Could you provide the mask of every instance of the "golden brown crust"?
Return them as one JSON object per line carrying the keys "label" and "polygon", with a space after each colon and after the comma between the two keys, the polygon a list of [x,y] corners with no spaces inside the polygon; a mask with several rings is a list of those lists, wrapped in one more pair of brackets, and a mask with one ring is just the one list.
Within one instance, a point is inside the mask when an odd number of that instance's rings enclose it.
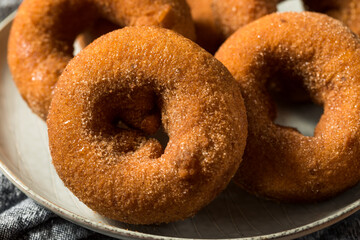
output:
{"label": "golden brown crust", "polygon": [[360,2],[357,0],[324,0],[326,1],[320,0],[315,1],[313,0],[303,0],[306,9],[310,11],[314,11],[324,13],[341,21],[345,23],[354,32],[358,35],[360,35]]}
{"label": "golden brown crust", "polygon": [[[285,13],[266,16],[240,29],[225,42],[215,55],[226,66],[241,85],[249,122],[249,134],[242,163],[235,177],[235,181],[248,191],[269,198],[288,201],[311,201],[323,199],[334,195],[356,184],[360,178],[360,67],[360,43],[358,38],[340,22],[321,14],[306,12],[301,13]],[[276,114],[274,105],[265,87],[267,81],[275,73],[282,69],[295,72],[301,76],[307,89],[313,100],[324,106],[324,113],[315,129],[314,137],[306,137],[294,129],[275,125],[274,120]]]}
{"label": "golden brown crust", "polygon": [[283,0],[213,0],[212,6],[216,23],[220,29],[224,38],[228,37],[238,29],[255,20],[261,17],[271,13],[276,12],[277,8],[277,3]]}
{"label": "golden brown crust", "polygon": [[[132,224],[147,224],[174,221],[191,216],[208,203],[226,186],[235,173],[242,156],[247,134],[247,126],[245,110],[238,85],[225,67],[207,52],[191,41],[171,31],[160,28],[148,27],[128,27],[110,33],[96,40],[77,55],[66,67],[56,87],[47,122],[48,126],[50,148],[55,168],[67,187],[82,201],[91,208],[108,217]],[[159,119],[159,110],[163,126],[169,137],[169,141],[164,151],[157,140],[146,137],[140,130],[143,124],[153,130]],[[133,129],[116,128],[116,123],[119,119]]]}
{"label": "golden brown crust", "polygon": [[[194,22],[196,35],[196,42],[210,53],[214,54],[221,44],[223,40],[221,33],[219,29],[216,25],[211,6],[212,0],[186,0],[186,1],[190,7],[192,18]],[[109,32],[119,28],[119,27],[115,25],[108,21],[102,19],[94,23],[85,33],[80,36],[81,45],[85,46],[92,42],[95,39]]]}
{"label": "golden brown crust", "polygon": [[194,38],[194,28],[188,6],[184,0],[137,0],[133,1],[121,0],[53,0],[49,1],[39,0],[25,0],[21,5],[13,24],[9,40],[8,62],[14,79],[21,94],[34,112],[44,119],[46,118],[53,90],[59,76],[68,62],[73,56],[73,42],[78,34],[99,17],[107,19],[121,26],[130,26],[154,25],[172,29],[190,38]]}

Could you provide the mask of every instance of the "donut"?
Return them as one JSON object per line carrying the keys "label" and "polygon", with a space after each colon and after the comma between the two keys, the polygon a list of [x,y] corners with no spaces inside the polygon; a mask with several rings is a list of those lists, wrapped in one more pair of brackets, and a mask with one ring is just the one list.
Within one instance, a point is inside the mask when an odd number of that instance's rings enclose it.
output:
{"label": "donut", "polygon": [[[319,201],[335,195],[356,184],[360,178],[360,59],[360,39],[340,22],[325,15],[308,12],[300,13],[281,13],[268,15],[238,30],[223,44],[215,55],[229,70],[240,85],[246,108],[249,125],[247,143],[242,162],[234,178],[235,182],[247,191],[259,196],[281,201],[298,202]],[[324,112],[315,128],[314,136],[304,136],[295,129],[275,124],[276,107],[266,87],[267,81],[272,79],[271,75],[280,71],[291,72],[301,78],[313,102],[323,106]]]}
{"label": "donut", "polygon": [[[213,4],[212,7],[212,11],[215,17],[215,24],[221,33],[222,39],[226,39],[239,28],[263,16],[277,11],[277,4],[284,0],[236,0],[212,0]],[[286,99],[293,102],[306,102],[310,100],[305,90],[301,80],[296,80],[297,78],[294,74],[281,72],[283,74],[274,74],[272,81],[268,85],[270,92],[282,99]],[[295,79],[289,84],[288,78],[289,78]]]}
{"label": "donut", "polygon": [[155,25],[172,29],[190,38],[194,38],[194,28],[191,18],[190,10],[184,0],[156,0],[152,1],[140,0],[131,1],[121,0],[84,0],[80,1],[72,0],[24,0],[19,9],[13,24],[9,38],[8,61],[13,78],[21,94],[34,113],[35,113],[45,120],[52,96],[52,92],[61,73],[68,62],[73,56],[73,44],[77,35],[89,25],[98,18],[105,18],[120,26],[133,25]]}
{"label": "donut", "polygon": [[213,12],[216,24],[220,30],[225,40],[228,37],[238,29],[255,20],[261,17],[266,15],[277,11],[277,4],[283,0],[213,0],[212,5]]}
{"label": "donut", "polygon": [[196,42],[202,47],[211,53],[214,54],[221,44],[223,42],[221,33],[219,29],[216,25],[214,16],[211,5],[213,0],[186,0],[189,5],[191,10],[191,14],[195,25],[196,37]]}
{"label": "donut", "polygon": [[356,0],[329,0],[323,1],[319,0],[315,1],[307,0],[303,0],[305,7],[307,10],[319,12],[328,14],[328,15],[337,19],[345,23],[355,33],[359,35],[360,33],[360,28],[359,24],[360,20],[360,2]]}
{"label": "donut", "polygon": [[[186,1],[190,7],[192,18],[194,22],[196,35],[196,42],[202,47],[211,53],[214,54],[221,44],[222,42],[222,36],[219,30],[216,25],[211,6],[212,0],[186,0]],[[105,34],[120,27],[110,22],[103,19],[100,19],[94,23],[91,27],[89,27],[85,33],[80,36],[81,46],[85,46],[92,42],[95,39]]]}
{"label": "donut", "polygon": [[[53,96],[47,121],[50,147],[53,164],[64,183],[79,199],[92,209],[107,217],[127,223],[136,224],[150,224],[174,221],[191,216],[217,196],[226,186],[235,173],[241,161],[247,134],[246,114],[239,86],[225,67],[209,53],[190,40],[170,30],[154,27],[126,27],[107,34],[95,40],[70,61],[60,77]],[[160,121],[169,137],[169,141],[164,150],[156,139],[149,137],[148,133],[156,131]]]}

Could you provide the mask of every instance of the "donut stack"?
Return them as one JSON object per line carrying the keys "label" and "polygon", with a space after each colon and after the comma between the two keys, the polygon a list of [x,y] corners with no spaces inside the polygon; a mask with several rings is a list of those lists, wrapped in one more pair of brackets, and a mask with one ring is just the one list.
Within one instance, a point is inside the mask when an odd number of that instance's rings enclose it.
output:
{"label": "donut stack", "polygon": [[[47,122],[52,161],[59,176],[67,187],[90,208],[107,217],[131,224],[151,224],[175,221],[192,216],[216,197],[232,179],[242,188],[258,196],[281,201],[299,202],[318,201],[331,197],[357,184],[360,176],[360,38],[341,22],[325,15],[311,12],[295,13],[273,13],[279,0],[269,1],[251,1],[245,6],[242,1],[180,0],[131,1],[119,0],[24,0],[14,21],[9,40],[8,62],[15,82],[22,96],[34,113]],[[305,137],[297,129],[275,125],[276,108],[268,88],[270,83],[285,75],[289,86],[300,83],[314,102],[324,107],[324,113],[316,127],[314,137]],[[79,35],[85,43],[97,38],[74,57],[72,45]],[[153,136],[161,127],[170,139],[164,148]],[[307,8],[327,12],[328,6],[319,2],[317,6],[308,3]],[[351,26],[343,10],[339,10],[342,14],[333,14]],[[103,33],[119,26],[123,27],[99,37]],[[284,92],[289,91],[285,86],[277,85]],[[342,9],[349,6],[335,5]]]}

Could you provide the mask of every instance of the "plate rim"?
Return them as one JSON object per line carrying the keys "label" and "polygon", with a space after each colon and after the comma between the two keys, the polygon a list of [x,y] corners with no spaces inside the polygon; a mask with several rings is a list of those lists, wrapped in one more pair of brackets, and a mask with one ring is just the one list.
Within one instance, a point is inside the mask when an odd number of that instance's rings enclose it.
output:
{"label": "plate rim", "polygon": [[[36,193],[19,179],[6,165],[1,159],[8,159],[3,153],[2,146],[0,146],[0,171],[19,189],[26,195],[42,206],[59,216],[77,225],[79,225],[93,231],[109,236],[117,238],[121,237],[137,239],[166,240],[182,240],[189,239],[191,238],[170,237],[133,231],[90,220],[63,208]],[[288,239],[304,236],[327,227],[340,221],[354,213],[360,209],[360,198],[358,200],[346,206],[326,217],[302,226],[279,232],[251,237],[239,238],[222,238],[224,239],[239,240]],[[12,23],[17,11],[15,11],[0,22],[0,35],[5,28]],[[202,238],[192,238],[195,240],[205,240]]]}

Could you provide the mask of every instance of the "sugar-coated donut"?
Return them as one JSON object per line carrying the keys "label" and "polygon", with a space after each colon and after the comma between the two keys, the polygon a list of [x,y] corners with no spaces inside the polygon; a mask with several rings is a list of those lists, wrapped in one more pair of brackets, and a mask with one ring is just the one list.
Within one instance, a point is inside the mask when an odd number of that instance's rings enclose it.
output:
{"label": "sugar-coated donut", "polygon": [[52,96],[52,92],[58,78],[68,62],[73,56],[73,42],[78,34],[99,17],[107,19],[121,26],[155,25],[172,29],[190,38],[194,38],[194,29],[189,8],[184,0],[135,0],[131,1],[121,0],[24,0],[19,9],[11,30],[9,41],[8,61],[15,82],[21,94],[32,110],[42,118],[46,118]]}
{"label": "sugar-coated donut", "polygon": [[283,0],[213,0],[212,7],[216,23],[220,29],[221,32],[224,38],[228,37],[238,29],[255,20],[261,17],[271,13],[276,12],[277,8],[277,4]]}
{"label": "sugar-coated donut", "polygon": [[348,26],[349,26],[352,31],[359,35],[360,35],[360,1],[356,0],[319,0],[315,1],[311,0],[303,0],[305,7],[307,10],[325,13],[343,22]]}
{"label": "sugar-coated donut", "polygon": [[[247,134],[247,126],[245,109],[238,85],[225,67],[210,54],[188,39],[169,30],[153,27],[127,27],[102,36],[80,52],[67,66],[60,78],[56,87],[47,120],[50,148],[54,166],[66,186],[82,201],[91,208],[105,216],[128,223],[137,224],[147,224],[174,221],[191,216],[208,203],[226,186],[235,173],[241,161]],[[146,137],[143,132],[154,132],[159,125],[160,118],[170,141],[164,150],[156,139]],[[131,129],[119,127],[119,120]]]}
{"label": "sugar-coated donut", "polygon": [[[202,47],[211,53],[214,54],[219,47],[223,41],[221,33],[219,29],[216,25],[211,6],[212,0],[186,0],[186,1],[190,7],[192,18],[194,22],[196,35],[196,42]],[[103,19],[101,19],[88,28],[85,34],[81,35],[81,45],[85,46],[91,42],[95,39],[105,34],[118,28],[119,27],[115,25],[110,22]]]}
{"label": "sugar-coated donut", "polygon": [[[316,201],[332,196],[358,183],[360,176],[360,39],[340,22],[325,15],[307,12],[301,13],[283,13],[266,16],[238,30],[223,44],[215,55],[230,71],[240,84],[248,116],[249,130],[243,161],[234,179],[239,184],[248,191],[264,197],[286,201]],[[313,101],[323,106],[324,112],[316,127],[313,137],[304,136],[295,129],[276,125],[274,121],[276,115],[275,106],[266,88],[267,79],[279,71],[291,71],[304,81],[305,86]]]}

